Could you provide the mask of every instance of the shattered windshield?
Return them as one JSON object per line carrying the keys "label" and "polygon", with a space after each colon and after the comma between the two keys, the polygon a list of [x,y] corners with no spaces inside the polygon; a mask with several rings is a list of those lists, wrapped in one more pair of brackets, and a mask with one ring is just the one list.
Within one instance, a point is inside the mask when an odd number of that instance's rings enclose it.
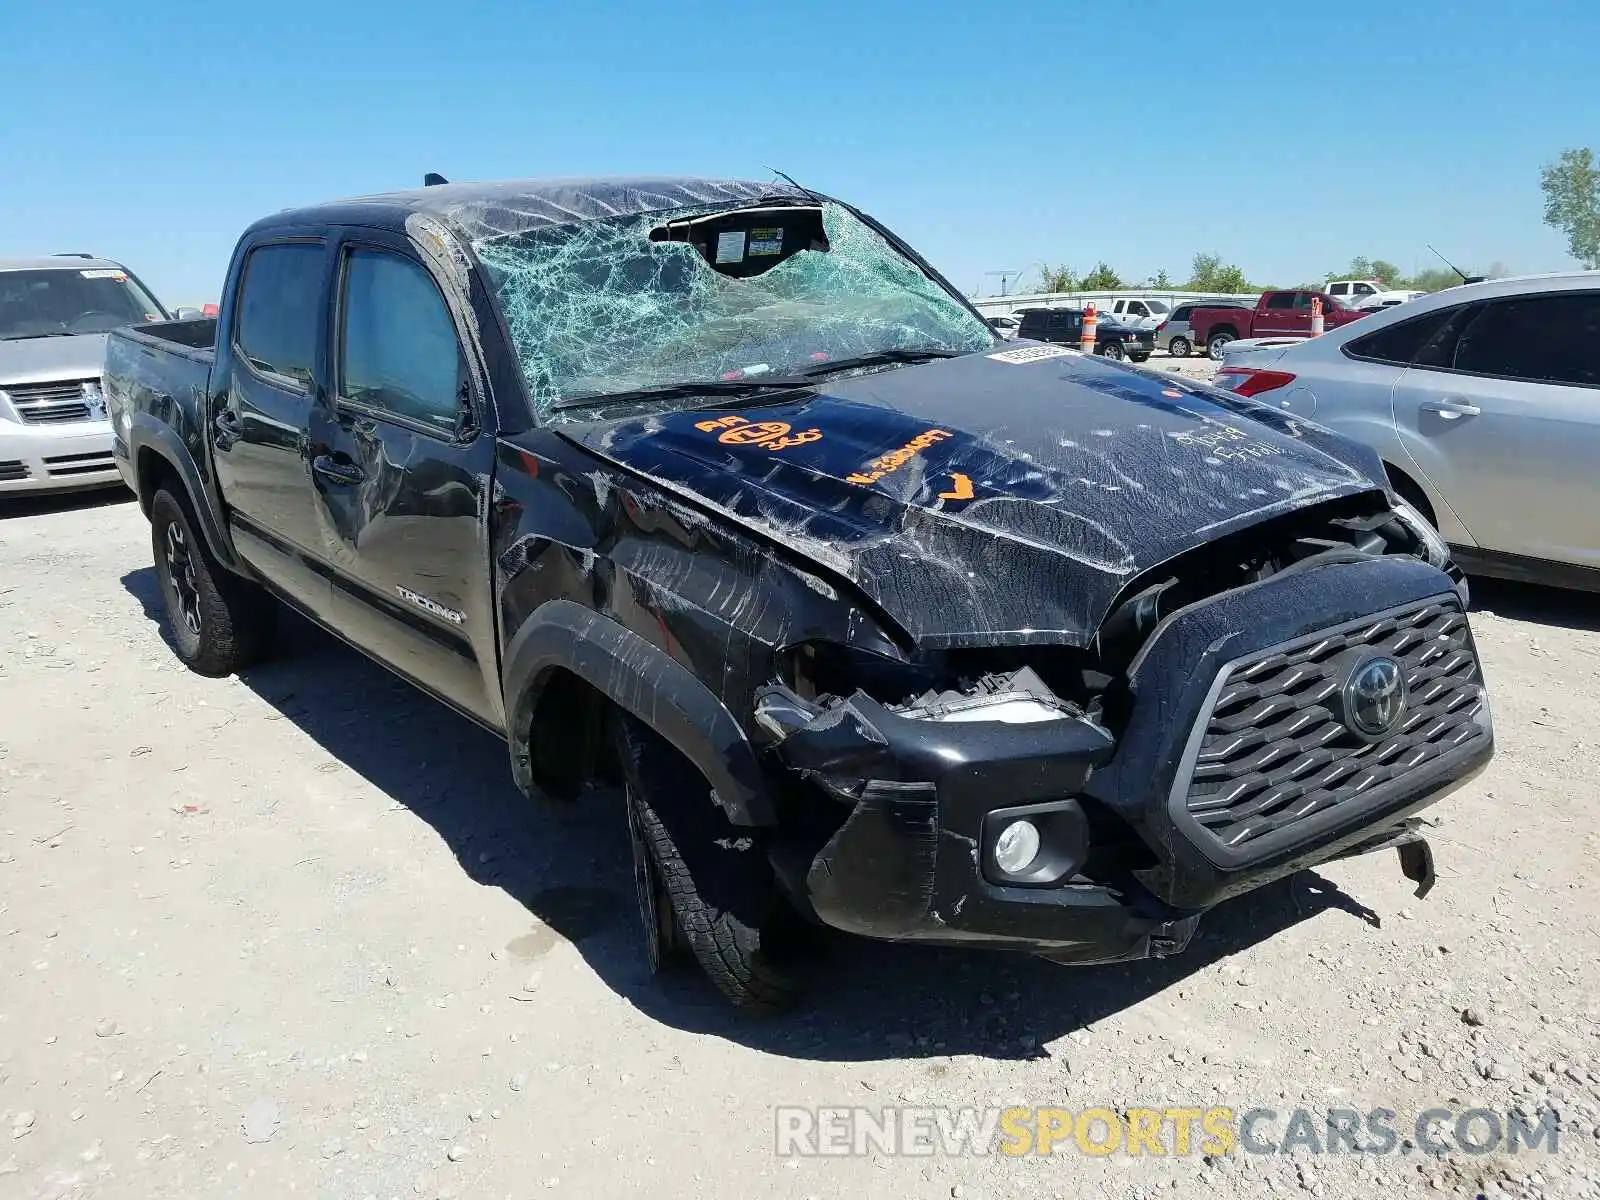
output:
{"label": "shattered windshield", "polygon": [[988,326],[876,232],[838,203],[819,204],[719,206],[581,222],[477,241],[474,246],[504,316],[529,392],[541,420],[578,405],[571,418],[584,419],[581,400],[693,382],[782,376],[886,351],[977,352],[996,344]]}

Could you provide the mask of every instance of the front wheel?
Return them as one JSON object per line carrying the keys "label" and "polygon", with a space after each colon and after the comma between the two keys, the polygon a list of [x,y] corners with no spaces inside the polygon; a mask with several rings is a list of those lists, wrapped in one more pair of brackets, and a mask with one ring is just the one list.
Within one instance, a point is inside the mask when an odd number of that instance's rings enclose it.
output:
{"label": "front wheel", "polygon": [[224,676],[238,672],[261,656],[271,636],[273,613],[271,599],[252,584],[228,574],[210,553],[185,500],[164,488],[156,492],[151,504],[152,547],[155,569],[161,587],[172,644],[180,660],[193,671],[208,676]]}
{"label": "front wheel", "polygon": [[635,847],[635,877],[651,970],[659,970],[685,945],[720,992],[739,1010],[770,1014],[788,1008],[800,991],[794,965],[797,917],[783,896],[762,847],[750,831],[733,826],[715,802],[705,778],[674,747],[630,715],[618,721],[629,824]]}
{"label": "front wheel", "polygon": [[1223,360],[1225,346],[1236,338],[1231,334],[1225,333],[1216,333],[1210,339],[1207,346],[1209,358],[1214,361],[1219,361]]}
{"label": "front wheel", "polygon": [[1181,358],[1187,358],[1192,354],[1193,350],[1192,344],[1187,339],[1177,335],[1170,340],[1168,348],[1170,356]]}
{"label": "front wheel", "polygon": [[1108,342],[1100,349],[1099,353],[1110,360],[1119,361],[1125,357],[1123,349],[1120,343],[1114,342]]}

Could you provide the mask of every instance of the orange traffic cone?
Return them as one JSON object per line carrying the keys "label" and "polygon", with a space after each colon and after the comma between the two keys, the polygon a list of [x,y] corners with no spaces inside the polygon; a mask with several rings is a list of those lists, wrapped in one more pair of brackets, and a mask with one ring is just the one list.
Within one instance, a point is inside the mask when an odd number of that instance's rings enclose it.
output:
{"label": "orange traffic cone", "polygon": [[1090,301],[1086,305],[1084,312],[1082,329],[1080,341],[1080,350],[1085,354],[1093,355],[1096,351],[1096,345],[1098,318],[1094,302]]}

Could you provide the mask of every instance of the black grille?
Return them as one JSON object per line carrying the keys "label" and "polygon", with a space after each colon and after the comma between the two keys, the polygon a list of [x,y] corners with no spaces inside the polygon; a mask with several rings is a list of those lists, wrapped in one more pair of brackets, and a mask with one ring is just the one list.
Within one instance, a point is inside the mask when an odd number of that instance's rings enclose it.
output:
{"label": "black grille", "polygon": [[87,454],[49,457],[44,459],[46,469],[51,477],[62,477],[96,473],[115,469],[115,460],[110,452],[99,452]]}
{"label": "black grille", "polygon": [[29,471],[25,464],[19,461],[9,460],[0,462],[0,482],[5,482],[29,479]]}
{"label": "black grille", "polygon": [[38,384],[7,385],[5,389],[23,422],[31,424],[55,424],[89,420],[92,414],[84,389],[85,383],[98,382],[91,380],[72,380]]}
{"label": "black grille", "polygon": [[[1441,601],[1306,640],[1290,648],[1228,666],[1205,728],[1186,794],[1186,807],[1202,828],[1227,848],[1248,849],[1250,842],[1361,795],[1484,733],[1477,716],[1485,700],[1464,614],[1454,601]],[[1407,708],[1393,734],[1374,745],[1350,733],[1338,713],[1338,697],[1352,669],[1368,652],[1385,654],[1399,662],[1408,686]]]}

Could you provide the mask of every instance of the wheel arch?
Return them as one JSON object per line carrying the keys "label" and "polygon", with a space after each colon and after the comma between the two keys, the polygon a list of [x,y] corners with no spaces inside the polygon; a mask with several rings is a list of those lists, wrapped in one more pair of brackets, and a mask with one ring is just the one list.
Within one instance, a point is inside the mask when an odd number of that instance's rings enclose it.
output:
{"label": "wheel arch", "polygon": [[221,527],[211,495],[191,454],[172,429],[144,413],[134,415],[129,435],[129,450],[134,469],[137,498],[143,512],[149,517],[153,495],[166,482],[172,482],[183,492],[212,554],[226,569],[239,570],[231,542]]}
{"label": "wheel arch", "polygon": [[552,688],[569,688],[572,680],[639,719],[682,753],[710,783],[715,798],[735,826],[772,826],[776,819],[753,748],[733,713],[687,668],[615,620],[569,600],[552,600],[539,607],[514,635],[504,657],[503,682],[508,741],[514,779],[526,793],[538,786],[534,722]]}

